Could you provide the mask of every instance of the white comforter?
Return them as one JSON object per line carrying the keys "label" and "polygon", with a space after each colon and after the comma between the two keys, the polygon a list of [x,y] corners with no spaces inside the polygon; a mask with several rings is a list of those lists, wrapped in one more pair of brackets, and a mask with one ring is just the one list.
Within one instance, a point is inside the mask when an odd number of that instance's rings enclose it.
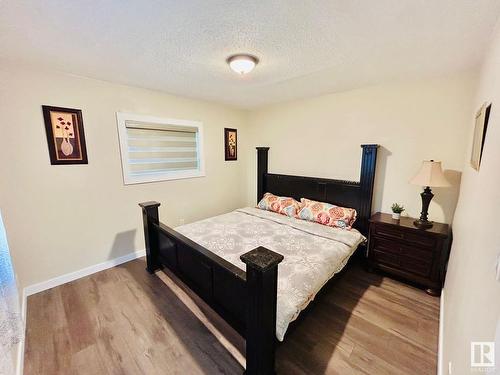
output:
{"label": "white comforter", "polygon": [[356,230],[349,231],[330,227],[254,208],[243,208],[232,212],[175,228],[179,232],[245,271],[245,264],[238,258],[243,254],[259,246],[263,246],[284,256],[283,262],[279,264],[278,273],[277,315],[276,334],[277,338],[282,341],[289,325],[314,298],[316,294],[329,279],[343,268],[356,248],[365,238]]}

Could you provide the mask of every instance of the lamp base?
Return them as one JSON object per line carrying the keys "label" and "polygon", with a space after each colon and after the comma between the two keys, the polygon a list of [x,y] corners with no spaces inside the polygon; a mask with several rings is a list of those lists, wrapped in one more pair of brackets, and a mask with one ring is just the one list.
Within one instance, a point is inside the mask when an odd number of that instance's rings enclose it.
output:
{"label": "lamp base", "polygon": [[421,194],[422,204],[422,211],[419,219],[414,221],[414,225],[419,228],[422,229],[427,229],[432,228],[433,224],[432,222],[427,220],[428,214],[428,208],[431,201],[434,195],[433,194],[429,186],[427,186]]}
{"label": "lamp base", "polygon": [[432,221],[422,220],[418,219],[420,220],[415,220],[414,223],[415,226],[421,229],[428,229],[432,227],[433,226],[433,222]]}

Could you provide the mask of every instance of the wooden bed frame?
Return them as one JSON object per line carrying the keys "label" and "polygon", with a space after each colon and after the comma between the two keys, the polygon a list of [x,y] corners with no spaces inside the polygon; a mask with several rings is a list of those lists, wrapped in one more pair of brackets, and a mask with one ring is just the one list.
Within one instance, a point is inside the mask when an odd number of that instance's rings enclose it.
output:
{"label": "wooden bed frame", "polygon": [[[274,373],[276,337],[276,317],[278,264],[283,260],[283,256],[263,247],[259,247],[244,254],[239,258],[246,264],[246,272],[160,222],[158,212],[159,202],[140,203],[143,214],[147,267],[148,272],[152,273],[166,266],[171,271],[223,318],[230,325],[246,339],[246,375],[265,375]],[[298,200],[302,197],[357,209],[358,216],[355,227],[366,235],[370,216],[378,145],[362,145],[361,173],[359,182],[268,173],[268,155],[269,147],[257,147],[258,160],[257,165],[257,202],[268,191],[277,195],[293,197]]]}

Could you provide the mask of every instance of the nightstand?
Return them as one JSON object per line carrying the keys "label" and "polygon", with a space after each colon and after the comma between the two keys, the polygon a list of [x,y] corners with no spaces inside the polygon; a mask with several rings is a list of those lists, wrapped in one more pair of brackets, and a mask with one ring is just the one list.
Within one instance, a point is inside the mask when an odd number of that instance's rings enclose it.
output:
{"label": "nightstand", "polygon": [[425,230],[417,228],[413,225],[414,218],[403,217],[399,220],[394,220],[390,214],[376,213],[370,218],[369,241],[367,251],[368,269],[376,268],[425,287],[427,293],[436,296],[440,295],[444,280],[446,263],[448,258],[451,241],[450,229],[447,224],[434,222],[433,227]]}

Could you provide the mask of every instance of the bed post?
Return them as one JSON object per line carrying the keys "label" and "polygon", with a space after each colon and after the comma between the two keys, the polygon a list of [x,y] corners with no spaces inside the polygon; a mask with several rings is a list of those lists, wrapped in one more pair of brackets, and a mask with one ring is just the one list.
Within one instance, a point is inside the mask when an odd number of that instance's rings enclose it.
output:
{"label": "bed post", "polygon": [[361,187],[359,217],[361,220],[361,224],[360,229],[363,233],[367,233],[368,227],[368,221],[371,215],[373,185],[374,185],[376,163],[378,144],[366,144],[362,145],[362,157],[360,177],[360,189]]}
{"label": "bed post", "polygon": [[152,274],[157,270],[161,268],[161,266],[158,260],[158,229],[153,224],[159,225],[159,217],[158,208],[161,204],[157,202],[152,201],[148,202],[138,203],[142,209],[145,243],[146,251],[147,271]]}
{"label": "bed post", "polygon": [[266,187],[265,184],[265,176],[268,172],[268,155],[269,147],[256,147],[257,151],[257,204],[261,200],[265,192]]}
{"label": "bed post", "polygon": [[277,286],[278,264],[285,258],[281,255],[263,247],[259,247],[244,254],[240,258],[246,265],[247,306],[246,329],[246,375],[266,375],[275,374],[275,367],[276,316],[277,300]]}

